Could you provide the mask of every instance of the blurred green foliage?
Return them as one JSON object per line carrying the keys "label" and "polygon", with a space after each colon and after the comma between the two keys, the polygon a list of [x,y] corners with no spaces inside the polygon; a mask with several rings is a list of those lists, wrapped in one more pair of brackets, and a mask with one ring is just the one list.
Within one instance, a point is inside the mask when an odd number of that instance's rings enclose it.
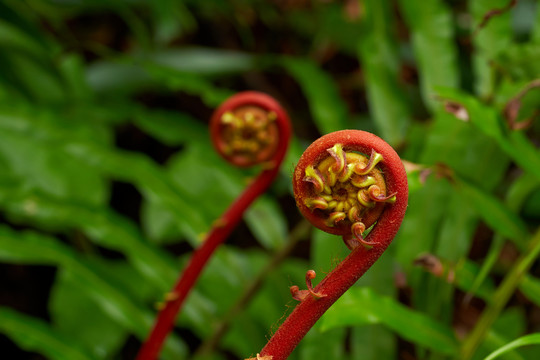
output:
{"label": "blurred green foliage", "polygon": [[[319,135],[344,128],[359,128],[377,133],[394,146],[408,163],[411,201],[403,226],[387,254],[329,311],[294,352],[290,359],[457,359],[463,339],[478,322],[480,311],[497,301],[498,284],[520,258],[531,251],[533,235],[540,224],[540,123],[534,120],[540,108],[540,5],[534,0],[519,0],[514,7],[486,19],[486,14],[507,7],[509,0],[343,0],[202,0],[0,0],[0,226],[0,257],[3,287],[0,291],[0,328],[3,357],[22,359],[35,352],[49,359],[131,359],[152,326],[156,305],[171,287],[194,246],[258,170],[236,170],[214,154],[206,130],[211,111],[235,91],[254,89],[273,95],[289,110],[296,135],[278,181],[245,215],[244,222],[211,261],[177,321],[177,333],[168,340],[163,359],[226,359],[253,356],[293,304],[287,287],[302,284],[305,271],[312,268],[322,275],[347,254],[338,238],[314,230],[307,233],[291,198],[290,179],[293,167],[304,147]],[[540,266],[536,260],[512,281],[512,296],[489,327],[473,359],[480,359],[513,340],[540,330]],[[538,348],[518,346],[537,343],[533,334],[500,351],[504,359],[537,359]],[[238,314],[230,314],[253,281],[265,279]],[[286,259],[268,267],[284,251],[289,253]]]}

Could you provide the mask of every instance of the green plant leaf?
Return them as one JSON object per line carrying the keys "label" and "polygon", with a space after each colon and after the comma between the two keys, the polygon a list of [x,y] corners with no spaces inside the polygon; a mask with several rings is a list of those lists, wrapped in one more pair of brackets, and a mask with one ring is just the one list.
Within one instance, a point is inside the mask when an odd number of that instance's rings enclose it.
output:
{"label": "green plant leaf", "polygon": [[536,14],[535,13],[536,18],[536,21],[534,22],[534,26],[532,31],[531,38],[535,43],[540,43],[540,9],[537,5]]}
{"label": "green plant leaf", "polygon": [[[248,70],[254,66],[253,58],[245,54],[204,49],[177,49],[159,53],[148,54],[144,57],[133,56],[97,62],[87,68],[86,78],[91,89],[100,94],[120,98],[126,95],[139,93],[147,90],[168,88],[172,90],[181,91],[198,96],[209,106],[216,107],[234,93],[229,90],[223,89],[214,85],[208,76],[221,72]],[[222,68],[220,60],[225,62]]]}
{"label": "green plant leaf", "polygon": [[323,332],[318,331],[317,326],[314,329],[307,333],[302,342],[302,346],[297,351],[300,353],[298,357],[302,360],[309,360],[317,358],[322,359],[341,359],[346,356],[344,347],[342,344],[346,335],[346,330],[337,328]]}
{"label": "green plant leaf", "polygon": [[[474,359],[483,359],[491,353],[507,344],[510,340],[519,336],[525,332],[526,322],[526,316],[520,307],[511,307],[502,312],[487,335],[484,343],[479,348],[474,357]],[[502,358],[509,360],[532,360],[536,358],[536,356],[531,357],[526,355],[523,351],[512,351],[505,354]]]}
{"label": "green plant leaf", "polygon": [[[214,153],[208,138],[206,138],[199,143],[193,143],[184,151],[171,158],[167,166],[168,170],[167,180],[171,187],[170,190],[183,195],[179,196],[188,217],[190,212],[199,218],[197,222],[189,221],[175,209],[167,204],[162,197],[148,197],[143,220],[144,226],[155,241],[163,241],[178,240],[178,235],[186,232],[181,226],[184,222],[190,229],[192,245],[197,245],[200,241],[202,236],[210,229],[212,222],[219,218],[228,206],[241,191],[243,185],[247,183],[247,174],[231,166]],[[195,204],[200,211],[194,211]],[[201,162],[201,158],[206,159]]]}
{"label": "green plant leaf", "polygon": [[486,26],[477,30],[485,15],[492,10],[505,8],[510,3],[506,0],[473,0],[468,2],[469,10],[473,18],[472,31],[473,32],[472,39],[475,49],[472,59],[476,78],[475,88],[476,92],[482,96],[487,97],[494,91],[495,81],[494,73],[489,62],[499,53],[509,46],[512,40],[511,21],[510,11],[504,12],[490,18]]}
{"label": "green plant leaf", "polygon": [[[395,358],[398,350],[397,341],[396,337],[392,329],[381,324],[372,324],[366,326],[354,327],[352,330],[351,339],[349,343],[353,354],[352,359],[377,360],[381,358]],[[395,281],[396,277],[395,267],[396,263],[395,254],[390,247],[387,252],[376,261],[373,265],[357,282],[356,286],[368,287],[381,296],[386,296],[395,297],[396,293]],[[340,240],[340,245],[344,247]]]}
{"label": "green plant leaf", "polygon": [[[293,259],[287,259],[280,267],[268,274],[260,290],[253,299],[245,311],[235,318],[231,326],[230,332],[223,338],[223,345],[231,349],[235,349],[238,354],[249,354],[253,352],[253,346],[255,349],[262,348],[266,342],[266,338],[268,331],[283,314],[285,310],[285,305],[291,302],[289,287],[292,284],[301,284],[305,282],[305,270],[308,265],[305,261],[300,261]],[[261,257],[252,257],[253,264],[261,261]]]}
{"label": "green plant leaf", "polygon": [[[22,187],[38,190],[60,199],[68,199],[85,204],[97,205],[105,203],[108,193],[106,185],[98,171],[82,164],[79,160],[66,156],[61,147],[62,142],[67,140],[70,136],[91,139],[101,144],[106,143],[109,133],[97,124],[69,119],[68,121],[49,111],[40,111],[37,115],[28,103],[2,103],[0,107],[0,155],[5,159],[8,165],[0,176],[9,173],[19,178]],[[55,131],[55,127],[63,129],[62,131]]]}
{"label": "green plant leaf", "polygon": [[[242,252],[231,246],[223,245],[216,252],[208,264],[196,287],[196,294],[192,294],[187,300],[185,310],[180,317],[180,324],[192,328],[201,336],[206,339],[212,335],[212,329],[217,326],[235,301],[246,291],[246,287],[270,259],[268,255],[259,251]],[[283,304],[290,300],[290,293],[288,289],[290,282],[300,283],[304,281],[306,264],[302,261],[292,260],[286,260],[280,267],[265,275],[265,281],[249,303],[243,306],[245,310],[230,319],[230,330],[224,335],[220,346],[232,351],[240,357],[253,351],[253,345],[263,347],[268,328],[283,314]],[[218,303],[210,299],[222,299]]]}
{"label": "green plant leaf", "polygon": [[360,326],[370,324],[383,324],[397,333],[404,338],[417,344],[422,345],[442,354],[455,354],[457,350],[457,342],[453,334],[452,330],[423,314],[410,309],[388,297],[379,295],[370,288],[352,288],[334,304],[322,318],[321,328],[325,330],[348,325]]}
{"label": "green plant leaf", "polygon": [[[498,143],[489,136],[479,133],[477,129],[464,122],[458,120],[452,115],[446,112],[438,111],[432,124],[424,145],[423,151],[419,163],[434,165],[442,163],[448,166],[456,173],[468,180],[473,182],[483,189],[490,191],[500,182],[504,175],[510,162],[505,153],[499,148]],[[478,116],[488,117],[492,113],[487,111],[479,111]],[[457,137],[461,141],[454,141]]]}
{"label": "green plant leaf", "polygon": [[533,334],[525,335],[511,342],[497,350],[492,353],[483,360],[491,360],[495,359],[508,352],[520,347],[531,345],[540,345],[540,333],[535,333]]}
{"label": "green plant leaf", "polygon": [[508,76],[513,83],[518,79],[521,81],[526,82],[539,77],[540,75],[540,65],[537,63],[540,58],[540,50],[537,43],[530,43],[516,44],[514,43],[509,45],[502,51],[498,54],[495,60],[498,65],[508,70]]}
{"label": "green plant leaf", "polygon": [[67,336],[56,331],[43,321],[17,312],[9,308],[4,307],[0,307],[0,331],[8,336],[23,349],[40,353],[45,355],[51,359],[63,360],[67,359],[80,360],[86,360],[97,359],[92,356],[87,354],[85,350],[74,344],[72,340]]}
{"label": "green plant leaf", "polygon": [[122,95],[134,93],[156,86],[151,77],[146,71],[136,64],[118,61],[99,61],[86,68],[86,80],[92,91],[98,94]]}
{"label": "green plant leaf", "polygon": [[433,111],[436,107],[435,86],[442,86],[456,88],[459,83],[459,72],[457,66],[457,50],[455,45],[452,15],[447,5],[440,0],[426,2],[419,0],[401,0],[400,7],[404,13],[406,22],[411,31],[413,48],[418,65],[423,100]]}
{"label": "green plant leaf", "polygon": [[165,85],[169,90],[180,91],[196,96],[200,97],[203,102],[208,106],[214,108],[218,107],[221,103],[234,94],[234,92],[228,89],[218,87],[211,81],[205,77],[187,72],[183,72],[150,62],[142,64],[150,75],[158,84]]}
{"label": "green plant leaf", "polygon": [[[31,232],[17,233],[4,227],[0,227],[0,258],[4,261],[19,263],[42,264],[57,265],[66,270],[73,279],[79,293],[83,293],[88,297],[116,322],[126,329],[134,333],[142,340],[150,329],[152,325],[153,314],[144,307],[141,300],[137,300],[122,290],[126,288],[114,280],[104,271],[87,260],[80,257],[70,248],[51,238]],[[186,350],[183,343],[176,339],[172,339],[166,347],[169,356],[174,357],[183,354]]]}
{"label": "green plant leaf", "polygon": [[527,315],[523,309],[518,307],[510,307],[502,312],[493,325],[492,330],[494,332],[499,336],[506,339],[510,339],[515,338],[522,334],[526,331],[526,319]]}
{"label": "green plant leaf", "polygon": [[498,112],[494,109],[483,104],[477,99],[467,94],[452,89],[442,88],[438,88],[439,95],[442,99],[449,100],[463,108],[470,122],[485,134],[494,139],[502,150],[517,164],[525,170],[533,174],[540,180],[540,153],[524,135],[521,131],[511,131],[506,129]]}
{"label": "green plant leaf", "polygon": [[341,98],[337,87],[330,75],[323,71],[315,62],[304,59],[288,57],[280,58],[280,64],[294,77],[301,87],[309,105],[313,119],[320,133],[324,134],[343,129],[349,128],[347,118],[347,109],[345,104]]}
{"label": "green plant leaf", "polygon": [[472,203],[477,212],[490,227],[496,232],[512,240],[523,249],[526,245],[529,236],[526,225],[521,218],[510,210],[498,199],[470,184],[464,181],[457,181],[457,188],[463,196],[464,203]]}
{"label": "green plant leaf", "polygon": [[269,249],[276,249],[284,245],[287,235],[287,229],[286,220],[278,204],[273,198],[267,196],[263,196],[258,198],[246,212],[244,217],[250,229],[262,245]]}
{"label": "green plant leaf", "polygon": [[304,11],[289,12],[285,14],[291,27],[298,29],[298,31],[312,37],[315,47],[322,43],[331,43],[331,46],[337,46],[345,53],[351,56],[355,56],[358,48],[358,44],[362,41],[362,23],[353,16],[350,16],[344,8],[343,4],[330,2],[315,3],[308,13]]}
{"label": "green plant leaf", "polygon": [[375,0],[364,1],[368,22],[366,30],[368,34],[360,46],[359,53],[365,75],[367,96],[372,116],[382,137],[390,144],[394,146],[403,141],[406,130],[411,120],[411,114],[406,95],[398,82],[399,59],[396,41],[392,36],[391,27],[393,23],[393,19],[389,3]]}
{"label": "green plant leaf", "polygon": [[184,47],[182,48],[174,48],[158,51],[145,56],[144,60],[169,69],[184,73],[203,75],[216,75],[226,73],[235,73],[249,71],[255,67],[255,57],[249,54],[235,51],[223,50],[212,48],[195,47],[191,48]]}
{"label": "green plant leaf", "polygon": [[165,144],[171,146],[176,146],[183,145],[187,143],[200,142],[207,140],[209,136],[208,128],[201,122],[187,114],[161,110],[149,110],[145,108],[137,108],[133,115],[135,124],[148,134]]}
{"label": "green plant leaf", "polygon": [[[407,221],[404,221],[393,243],[396,250],[395,256],[401,266],[407,271],[412,271],[414,261],[420,254],[432,251],[439,233],[441,224],[446,213],[446,208],[438,205],[448,203],[450,185],[433,177],[429,177],[425,182],[424,186],[410,195],[407,213]],[[408,240],[412,238],[416,240],[413,242]]]}
{"label": "green plant leaf", "polygon": [[[206,137],[198,142],[191,143],[186,150],[171,159],[168,164],[169,172],[176,190],[180,192],[185,204],[196,204],[206,223],[194,230],[201,236],[209,230],[213,222],[221,216],[234,200],[246,188],[258,169],[243,171],[227,163],[215,153],[208,149],[212,146]],[[252,232],[263,246],[269,248],[275,248],[282,244],[286,236],[286,226],[284,217],[279,213],[279,205],[269,197],[263,197],[257,201],[249,208],[244,217]],[[177,240],[180,229],[178,226],[179,220],[176,213],[170,208],[164,208],[162,204],[149,202],[145,206],[143,221],[145,227],[155,241],[161,241],[168,242]],[[197,224],[189,223],[193,227]],[[202,157],[205,161],[201,162]]]}
{"label": "green plant leaf", "polygon": [[456,285],[464,291],[469,292],[482,299],[488,303],[492,300],[495,289],[492,279],[486,276],[481,283],[477,283],[477,282],[481,269],[473,262],[465,260],[457,264],[455,270]]}
{"label": "green plant leaf", "polygon": [[[9,163],[8,169],[20,178],[23,186],[35,189],[60,199],[65,199],[93,205],[103,204],[107,195],[105,185],[99,173],[92,169],[81,165],[76,159],[66,157],[60,149],[37,142],[29,141],[25,134],[15,134],[4,130],[0,135],[0,151]],[[57,165],[51,168],[51,162]]]}
{"label": "green plant leaf", "polygon": [[527,298],[533,302],[538,306],[540,306],[540,280],[530,275],[526,275],[522,281],[519,286],[520,290],[524,293]]}
{"label": "green plant leaf", "polygon": [[478,211],[473,207],[466,206],[467,202],[460,194],[452,193],[447,199],[447,209],[446,214],[441,222],[437,242],[434,249],[434,253],[444,257],[451,261],[458,261],[467,255],[471,245],[473,235],[478,225]]}
{"label": "green plant leaf", "polygon": [[77,275],[64,270],[58,272],[52,289],[49,304],[49,309],[53,323],[55,329],[65,334],[70,334],[73,338],[74,343],[78,344],[82,347],[87,349],[97,358],[111,358],[120,350],[128,335],[126,330],[112,319],[89,297],[83,286],[77,283]]}
{"label": "green plant leaf", "polygon": [[382,325],[376,325],[372,325],[353,328],[350,343],[352,355],[351,356],[351,360],[368,360],[393,359],[397,357],[397,341],[392,331],[388,328]]}
{"label": "green plant leaf", "polygon": [[327,273],[332,270],[339,261],[347,255],[347,249],[344,245],[342,239],[338,236],[324,232],[318,229],[314,229],[311,238],[312,243],[310,255],[311,263],[314,270],[319,274]]}
{"label": "green plant leaf", "polygon": [[9,49],[23,52],[29,55],[38,57],[47,56],[48,53],[45,46],[39,40],[34,38],[29,34],[25,33],[22,29],[4,20],[0,20],[0,44],[5,50]]}
{"label": "green plant leaf", "polygon": [[[6,110],[6,115],[0,118],[0,126],[5,130],[6,142],[5,152],[12,155],[14,166],[23,167],[27,163],[47,156],[47,151],[37,152],[40,156],[31,151],[17,153],[16,148],[6,147],[10,139],[20,139],[21,147],[37,147],[56,151],[53,156],[62,157],[62,161],[53,161],[61,164],[72,165],[73,169],[82,164],[101,174],[105,174],[118,180],[132,183],[137,186],[143,195],[152,201],[160,203],[178,215],[177,221],[183,233],[190,237],[193,242],[197,241],[201,229],[207,229],[207,225],[203,221],[200,213],[192,211],[191,206],[185,200],[187,194],[180,194],[170,179],[158,165],[145,155],[116,150],[90,139],[91,135],[84,132],[84,127],[79,131],[70,131],[70,126],[62,127],[62,122],[32,121],[30,115],[25,110],[16,112],[16,117]],[[53,168],[44,169],[43,176],[49,175],[45,170],[52,172],[50,183],[54,194],[61,193],[58,183],[63,184],[56,177],[64,175],[55,173]],[[72,186],[77,189],[79,196],[96,196],[83,194],[92,193],[88,188],[78,189],[76,183]],[[40,182],[48,180],[36,175],[28,178]],[[68,172],[67,183],[71,184],[74,180]],[[27,172],[40,171],[29,165]],[[23,161],[17,161],[22,155],[30,158]],[[81,171],[79,175],[73,170],[75,179],[79,176],[85,176]],[[42,118],[47,119],[55,113],[49,113]],[[50,163],[42,159],[43,164]],[[100,179],[95,180],[98,184]],[[31,139],[36,141],[27,141]]]}
{"label": "green plant leaf", "polygon": [[69,89],[68,92],[69,97],[79,101],[91,99],[93,95],[86,81],[85,72],[85,68],[83,60],[81,57],[75,54],[68,54],[63,57],[59,65],[59,70],[64,81]]}
{"label": "green plant leaf", "polygon": [[200,213],[192,211],[192,206],[186,201],[187,193],[182,194],[178,192],[178,188],[174,186],[171,180],[160,167],[147,157],[139,154],[111,150],[88,143],[75,142],[64,144],[66,153],[102,171],[119,180],[135,184],[140,190],[145,198],[161,204],[175,213],[182,232],[194,242],[198,241],[199,229],[207,229]]}
{"label": "green plant leaf", "polygon": [[[506,195],[505,203],[508,210],[515,212],[520,211],[524,204],[530,197],[531,192],[540,186],[540,183],[536,177],[528,173],[525,173],[514,181],[511,185]],[[504,237],[499,233],[494,238],[489,248],[488,253],[484,259],[481,268],[476,275],[474,282],[467,291],[474,293],[483,284],[499,257],[504,245]]]}
{"label": "green plant leaf", "polygon": [[169,255],[158,248],[151,246],[134,226],[127,220],[110,211],[97,208],[82,207],[75,204],[61,202],[33,193],[27,194],[21,193],[19,189],[10,187],[4,188],[0,187],[0,204],[9,215],[15,218],[45,229],[63,230],[77,228],[85,232],[91,240],[102,246],[125,253],[132,264],[153,283],[162,289],[167,289],[173,282],[176,276],[177,268],[174,261]]}
{"label": "green plant leaf", "polygon": [[153,1],[148,4],[152,10],[155,26],[155,33],[154,38],[157,43],[161,45],[168,43],[181,34],[193,30],[196,26],[196,21],[193,15],[183,2],[179,2],[172,0],[166,0],[162,1]]}
{"label": "green plant leaf", "polygon": [[42,103],[61,103],[67,95],[65,86],[55,66],[39,58],[34,58],[15,52],[5,52],[1,56],[6,64],[6,69],[15,84],[21,88],[30,100]]}

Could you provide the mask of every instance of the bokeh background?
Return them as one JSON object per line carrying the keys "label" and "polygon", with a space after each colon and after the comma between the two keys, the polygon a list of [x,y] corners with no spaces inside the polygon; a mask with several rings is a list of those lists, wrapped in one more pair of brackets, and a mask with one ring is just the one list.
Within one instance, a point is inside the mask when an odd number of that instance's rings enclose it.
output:
{"label": "bokeh background", "polygon": [[[298,214],[291,193],[291,170],[305,147],[322,134],[350,127],[374,132],[393,145],[406,162],[410,183],[410,206],[398,238],[378,263],[326,314],[293,354],[290,359],[463,359],[463,348],[475,341],[481,345],[471,358],[479,359],[515,339],[537,343],[540,330],[540,265],[536,259],[540,246],[540,121],[540,5],[534,0],[2,0],[0,7],[0,357],[7,359],[132,359],[151,328],[158,304],[174,282],[185,261],[212,224],[260,169],[235,169],[214,153],[206,128],[212,111],[227,97],[242,89],[266,92],[282,103],[292,118],[295,136],[278,180],[245,214],[243,222],[216,254],[193,292],[162,355],[164,359],[240,359],[255,355],[294,304],[287,287],[303,284],[306,270],[315,269],[321,279],[347,252],[339,238],[313,230]],[[540,345],[531,345],[503,354],[504,359],[538,359]]]}

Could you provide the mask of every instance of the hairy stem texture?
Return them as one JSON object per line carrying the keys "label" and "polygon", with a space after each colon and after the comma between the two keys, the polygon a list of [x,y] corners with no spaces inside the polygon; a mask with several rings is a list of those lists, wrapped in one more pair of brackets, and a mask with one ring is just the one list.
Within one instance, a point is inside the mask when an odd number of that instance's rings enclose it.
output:
{"label": "hairy stem texture", "polygon": [[[241,219],[244,212],[257,197],[266,191],[278,174],[280,166],[286,154],[291,134],[290,121],[287,114],[273,98],[261,93],[249,91],[237,94],[226,101],[217,109],[212,118],[211,133],[214,144],[219,152],[223,147],[223,140],[219,138],[221,129],[220,120],[233,118],[233,112],[239,109],[249,109],[254,108],[272,114],[272,119],[275,123],[277,139],[270,139],[277,143],[270,157],[262,159],[262,171],[246,190],[234,201],[221,218],[217,220],[200,247],[196,249],[172,291],[166,297],[166,301],[149,336],[143,345],[136,360],[155,360],[159,354],[164,341],[173,328],[176,317],[189,293],[210,257],[217,248],[230,234]],[[237,164],[242,167],[248,165],[244,159]],[[235,159],[230,159],[228,154],[221,154],[235,164]],[[255,122],[249,116],[250,124]],[[242,159],[246,158],[244,154]]]}
{"label": "hairy stem texture", "polygon": [[[382,157],[383,161],[378,165],[384,176],[388,194],[395,194],[395,200],[390,204],[386,204],[375,225],[361,245],[354,247],[350,254],[329,274],[315,287],[310,295],[304,297],[258,355],[262,358],[266,357],[273,360],[281,360],[286,359],[309,330],[334,302],[358,280],[381,255],[386,249],[398,231],[406,210],[408,198],[408,189],[406,173],[402,163],[396,152],[385,142],[373,134],[358,130],[343,130],[323,136],[311,145],[304,153],[300,159],[294,174],[295,194],[299,207],[304,206],[303,194],[305,183],[305,169],[310,166],[315,166],[326,158],[329,149],[333,149],[336,144],[340,144],[345,150],[368,155],[374,151]],[[304,207],[303,214],[316,226],[321,227],[317,215],[318,209],[314,211],[307,211]],[[348,236],[341,232],[340,235]]]}

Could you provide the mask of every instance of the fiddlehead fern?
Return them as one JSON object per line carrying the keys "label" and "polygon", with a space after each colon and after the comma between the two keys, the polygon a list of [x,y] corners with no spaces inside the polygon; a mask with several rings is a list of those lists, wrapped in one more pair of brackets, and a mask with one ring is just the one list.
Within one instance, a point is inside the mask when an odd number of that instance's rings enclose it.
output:
{"label": "fiddlehead fern", "polygon": [[[333,234],[341,235],[347,245],[352,251],[343,261],[314,288],[310,284],[315,275],[314,270],[309,270],[306,275],[307,290],[300,290],[295,286],[291,287],[292,296],[300,302],[258,355],[260,359],[285,360],[309,330],[328,308],[368,270],[384,251],[397,233],[406,210],[408,197],[407,177],[402,163],[396,152],[385,142],[373,134],[358,130],[343,130],[323,136],[308,147],[301,157],[294,172],[293,185],[297,205],[304,216],[316,227]],[[373,227],[368,235],[364,236],[365,228]]]}
{"label": "fiddlehead fern", "polygon": [[260,164],[262,168],[261,173],[214,224],[199,248],[195,251],[172,291],[165,296],[165,301],[152,331],[137,356],[137,360],[153,360],[157,358],[163,343],[173,327],[176,316],[208,260],[219,245],[224,241],[241,219],[244,212],[254,200],[268,188],[279,172],[279,168],[286,154],[291,134],[290,118],[279,103],[269,96],[258,92],[249,91],[236,94],[227,100],[214,112],[210,124],[210,132],[214,146],[222,156],[233,164],[244,167]]}

